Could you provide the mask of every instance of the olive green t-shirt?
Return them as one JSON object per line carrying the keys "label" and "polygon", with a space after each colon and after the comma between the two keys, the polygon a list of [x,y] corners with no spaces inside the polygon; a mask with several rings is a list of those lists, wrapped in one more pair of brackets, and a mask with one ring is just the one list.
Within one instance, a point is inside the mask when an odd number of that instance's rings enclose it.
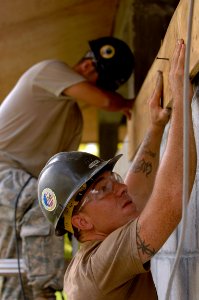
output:
{"label": "olive green t-shirt", "polygon": [[64,280],[64,288],[69,300],[152,300],[158,299],[150,270],[150,263],[148,263],[143,266],[140,260],[138,253],[136,241],[136,220],[134,220],[112,232],[106,239],[102,241],[86,242],[81,245],[80,249],[69,265],[66,272]]}

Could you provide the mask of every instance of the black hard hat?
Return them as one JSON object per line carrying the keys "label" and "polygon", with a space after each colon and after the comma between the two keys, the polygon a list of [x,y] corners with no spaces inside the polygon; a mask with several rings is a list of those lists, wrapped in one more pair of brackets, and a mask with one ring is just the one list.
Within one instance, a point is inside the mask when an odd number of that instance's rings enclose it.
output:
{"label": "black hard hat", "polygon": [[134,68],[134,56],[131,50],[127,44],[123,41],[117,38],[113,37],[103,37],[98,39],[89,41],[90,47],[94,55],[96,63],[96,68],[98,72],[99,78],[96,85],[107,90],[115,91],[124,83],[128,80],[132,73]]}
{"label": "black hard hat", "polygon": [[107,161],[105,161],[96,156],[89,153],[77,151],[73,151],[69,152],[62,152],[57,154],[50,159],[39,175],[38,184],[38,197],[40,206],[45,216],[54,226],[56,235],[64,235],[67,231],[64,227],[64,222],[63,213],[66,207],[70,206],[74,198],[84,185],[86,185],[95,175],[104,170],[112,170],[115,164],[122,155],[118,155]]}

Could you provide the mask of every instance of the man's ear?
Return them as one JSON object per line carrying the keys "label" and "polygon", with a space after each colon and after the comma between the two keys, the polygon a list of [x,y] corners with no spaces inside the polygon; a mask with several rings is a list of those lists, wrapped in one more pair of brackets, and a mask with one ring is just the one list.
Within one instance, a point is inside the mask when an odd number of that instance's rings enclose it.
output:
{"label": "man's ear", "polygon": [[89,230],[93,228],[93,224],[91,222],[89,218],[82,213],[81,212],[76,215],[72,216],[71,222],[73,226],[77,228],[77,229],[84,230]]}
{"label": "man's ear", "polygon": [[94,66],[93,68],[93,63],[91,59],[85,59],[79,66],[80,71],[81,69],[81,74],[86,75],[84,76],[88,75],[92,70],[93,72]]}

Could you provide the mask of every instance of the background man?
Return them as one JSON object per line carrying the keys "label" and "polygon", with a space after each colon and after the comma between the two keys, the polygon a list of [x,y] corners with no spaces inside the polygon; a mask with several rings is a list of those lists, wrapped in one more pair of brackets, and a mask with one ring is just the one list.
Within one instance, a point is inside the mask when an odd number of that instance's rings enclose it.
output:
{"label": "background man", "polygon": [[[69,266],[65,274],[64,287],[70,299],[118,299],[158,299],[150,272],[150,258],[159,250],[181,219],[182,204],[183,148],[183,86],[185,45],[181,39],[177,44],[171,64],[170,75],[170,85],[173,97],[172,114],[167,146],[158,169],[160,143],[164,129],[169,117],[168,109],[161,109],[160,100],[162,89],[162,74],[159,72],[156,88],[150,100],[151,125],[128,173],[124,183],[112,170],[119,157],[104,161],[97,157],[86,153],[76,152],[60,153],[51,158],[40,174],[38,188],[40,205],[44,214],[54,225],[57,235],[61,235],[65,232],[73,232],[81,243],[81,247]],[[192,121],[190,113],[190,169],[189,186],[191,191],[195,175],[196,165],[196,155]],[[192,90],[188,100],[191,108]]]}
{"label": "background man", "polygon": [[129,118],[133,100],[126,99],[114,91],[121,85],[127,81],[133,71],[134,59],[132,52],[124,42],[118,39],[110,37],[104,37],[89,42],[90,48],[89,52],[72,68],[63,62],[55,60],[43,61],[33,66],[23,74],[13,89],[3,102],[0,108],[0,236],[0,258],[16,258],[16,238],[18,237],[17,249],[22,252],[22,256],[25,261],[27,272],[23,279],[25,292],[18,283],[18,278],[12,277],[3,279],[1,300],[21,300],[23,292],[27,299],[35,300],[50,299],[55,299],[54,292],[62,289],[63,284],[64,264],[64,243],[63,238],[55,239],[53,230],[42,214],[37,201],[37,177],[47,161],[51,156],[60,151],[77,150],[81,140],[82,130],[82,115],[78,104],[79,100],[91,105],[110,111],[121,111]]}

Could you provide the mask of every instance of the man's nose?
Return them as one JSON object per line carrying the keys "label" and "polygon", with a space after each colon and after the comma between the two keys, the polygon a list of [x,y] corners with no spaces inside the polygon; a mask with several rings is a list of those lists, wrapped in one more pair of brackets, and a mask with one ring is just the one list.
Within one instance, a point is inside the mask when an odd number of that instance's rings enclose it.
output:
{"label": "man's nose", "polygon": [[127,192],[127,187],[125,183],[118,182],[114,182],[114,193],[116,196],[120,196],[121,195],[125,192]]}

